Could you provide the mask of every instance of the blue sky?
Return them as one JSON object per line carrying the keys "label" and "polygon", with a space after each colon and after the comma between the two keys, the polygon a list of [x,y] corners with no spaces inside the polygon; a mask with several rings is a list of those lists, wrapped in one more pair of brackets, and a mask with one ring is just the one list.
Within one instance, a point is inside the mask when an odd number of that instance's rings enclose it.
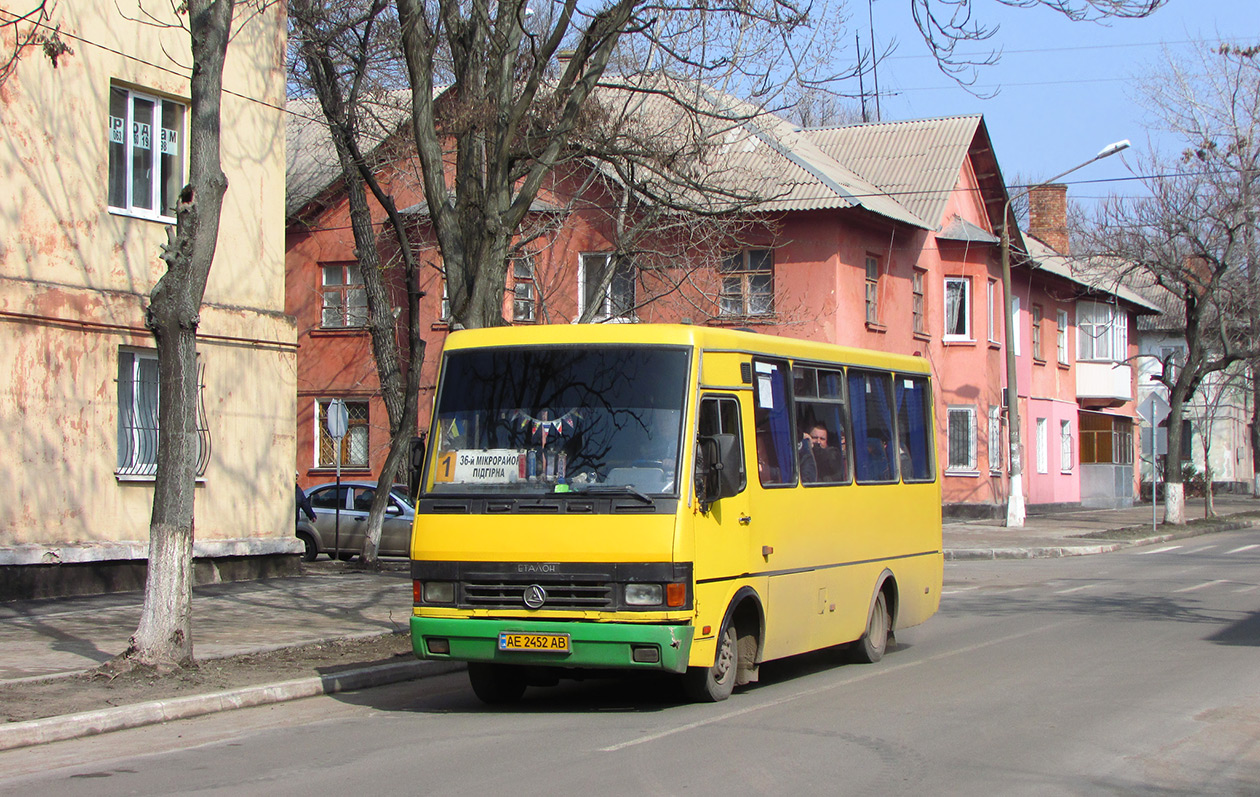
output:
{"label": "blue sky", "polygon": [[[1260,7],[1255,0],[1174,0],[1146,20],[1116,20],[1105,26],[1091,23],[1071,23],[1047,9],[1009,9],[992,0],[973,0],[976,16],[986,23],[998,23],[1001,29],[989,43],[1003,51],[998,65],[980,68],[975,88],[997,96],[987,100],[970,95],[937,70],[910,18],[909,0],[873,0],[876,48],[881,49],[894,37],[899,44],[895,53],[878,67],[882,119],[889,120],[983,113],[1006,180],[1018,175],[1037,180],[1047,179],[1091,157],[1110,142],[1131,138],[1134,150],[1095,163],[1067,177],[1069,196],[1082,201],[1112,193],[1141,193],[1138,185],[1117,179],[1130,175],[1121,159],[1148,144],[1147,112],[1139,105],[1131,82],[1158,62],[1163,45],[1175,49],[1196,38],[1227,39],[1245,44],[1260,44]],[[868,37],[866,1],[852,0],[853,24]],[[984,52],[987,46],[970,44],[968,52]]]}

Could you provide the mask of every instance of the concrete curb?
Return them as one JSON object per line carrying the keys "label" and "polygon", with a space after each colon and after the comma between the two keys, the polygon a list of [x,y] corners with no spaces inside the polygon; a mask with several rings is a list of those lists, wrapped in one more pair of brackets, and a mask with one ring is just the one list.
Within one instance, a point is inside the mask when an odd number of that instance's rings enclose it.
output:
{"label": "concrete curb", "polygon": [[0,751],[99,734],[236,709],[271,704],[315,696],[375,687],[404,681],[436,676],[460,670],[465,666],[461,663],[416,660],[375,666],[326,675],[242,688],[203,695],[191,696],[8,724],[0,727]]}

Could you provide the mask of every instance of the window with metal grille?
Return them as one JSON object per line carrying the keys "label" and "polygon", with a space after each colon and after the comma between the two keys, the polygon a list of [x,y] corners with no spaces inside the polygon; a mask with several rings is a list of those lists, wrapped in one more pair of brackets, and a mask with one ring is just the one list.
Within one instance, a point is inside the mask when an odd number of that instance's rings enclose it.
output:
{"label": "window with metal grille", "polygon": [[769,249],[752,249],[724,255],[720,268],[722,278],[719,310],[722,317],[745,317],[771,314],[774,310],[773,293],[774,268],[773,251]]}
{"label": "window with metal grille", "polygon": [[[364,401],[345,401],[348,417],[347,432],[341,443],[341,467],[346,468],[369,468],[369,404]],[[319,442],[319,468],[334,468],[337,464],[336,444],[327,429],[328,407],[332,400],[320,400],[317,405],[318,415],[317,419]]]}
{"label": "window with metal grille", "polygon": [[1001,407],[996,405],[990,405],[988,415],[988,447],[989,467],[991,473],[1000,473],[1003,466],[1003,449]]}
{"label": "window with metal grille", "polygon": [[364,327],[367,322],[367,310],[366,293],[357,263],[323,264],[321,289],[322,301],[321,327],[326,328]]}
{"label": "window with metal grille", "polygon": [[[117,475],[151,477],[156,475],[158,447],[158,411],[159,393],[158,360],[155,352],[124,350],[119,353],[118,380]],[[199,477],[205,474],[211,450],[211,442],[204,409],[204,367],[199,364],[195,422],[198,446],[196,473]]]}
{"label": "window with metal grille", "polygon": [[948,407],[948,469],[955,471],[974,471],[976,467],[976,454],[975,450],[976,434],[976,411],[974,407]]}

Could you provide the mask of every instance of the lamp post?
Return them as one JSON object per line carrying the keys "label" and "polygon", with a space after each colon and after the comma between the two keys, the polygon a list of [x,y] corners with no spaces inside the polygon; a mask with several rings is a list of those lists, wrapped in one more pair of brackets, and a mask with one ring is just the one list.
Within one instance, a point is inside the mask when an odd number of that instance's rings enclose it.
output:
{"label": "lamp post", "polygon": [[1025,520],[1025,504],[1022,474],[1021,433],[1017,384],[1017,362],[1014,348],[1015,334],[1010,257],[1009,215],[1011,203],[1035,189],[1053,183],[1061,178],[1097,161],[1115,154],[1129,147],[1131,143],[1127,139],[1109,145],[1088,160],[1040,183],[1027,187],[1006,199],[1002,212],[1001,251],[1005,336],[1005,355],[1008,415],[1008,433],[1010,480],[1007,508],[1006,527],[1022,528]]}

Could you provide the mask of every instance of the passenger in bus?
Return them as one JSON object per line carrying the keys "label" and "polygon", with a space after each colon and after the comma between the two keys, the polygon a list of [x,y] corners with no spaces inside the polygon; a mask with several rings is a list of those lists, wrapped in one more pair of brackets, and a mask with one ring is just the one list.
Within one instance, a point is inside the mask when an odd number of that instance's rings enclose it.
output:
{"label": "passenger in bus", "polygon": [[769,430],[765,429],[757,432],[755,437],[759,480],[762,484],[774,484],[780,482],[780,475],[779,468],[773,463],[771,451],[773,444]]}
{"label": "passenger in bus", "polygon": [[868,436],[867,441],[867,455],[866,480],[873,481],[890,481],[893,477],[892,462],[887,440],[881,436]]}
{"label": "passenger in bus", "polygon": [[838,446],[829,446],[830,434],[825,425],[818,423],[803,435],[800,453],[802,483],[831,483],[843,481],[845,471],[843,449],[843,442]]}

